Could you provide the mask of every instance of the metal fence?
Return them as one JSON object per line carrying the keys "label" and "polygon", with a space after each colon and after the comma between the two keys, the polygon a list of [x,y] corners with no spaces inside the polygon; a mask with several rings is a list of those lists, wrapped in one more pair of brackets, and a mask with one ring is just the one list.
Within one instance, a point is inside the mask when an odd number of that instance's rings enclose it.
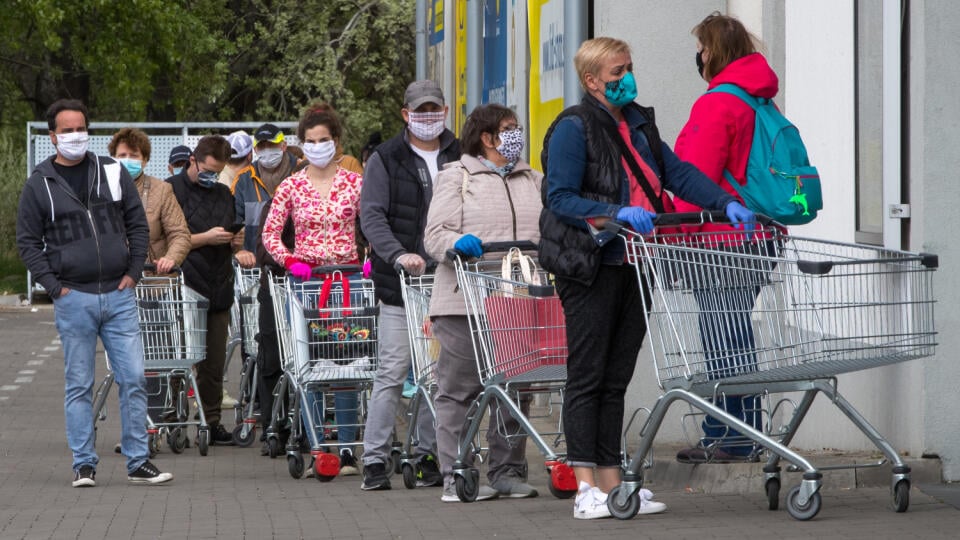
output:
{"label": "metal fence", "polygon": [[[90,136],[88,150],[100,155],[109,155],[108,145],[115,132],[124,127],[138,128],[148,135],[151,145],[151,158],[144,166],[144,174],[164,179],[170,175],[167,168],[169,152],[176,146],[185,145],[193,149],[201,137],[208,135],[226,135],[237,130],[244,130],[251,134],[265,122],[225,122],[215,123],[193,122],[182,123],[170,122],[139,123],[107,122],[91,122],[88,129]],[[28,177],[39,163],[57,152],[51,140],[46,122],[28,122],[26,128],[27,146],[27,168],[26,173]],[[297,122],[270,122],[284,130],[285,138],[289,145],[300,144],[294,133]],[[27,278],[27,302],[32,303],[34,292],[44,292],[43,288],[34,282],[28,269]]]}

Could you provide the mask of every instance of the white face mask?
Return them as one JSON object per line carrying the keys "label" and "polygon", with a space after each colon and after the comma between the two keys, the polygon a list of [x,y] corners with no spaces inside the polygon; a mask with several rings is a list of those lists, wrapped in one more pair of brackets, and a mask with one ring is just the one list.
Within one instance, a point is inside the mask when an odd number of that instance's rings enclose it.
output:
{"label": "white face mask", "polygon": [[442,134],[445,129],[444,121],[445,117],[445,112],[423,112],[425,113],[410,112],[408,115],[408,127],[411,133],[418,139],[425,141],[431,141],[436,139]]}
{"label": "white face mask", "polygon": [[63,158],[72,161],[79,160],[84,157],[88,147],[89,135],[87,132],[74,132],[70,133],[56,134],[57,143],[56,146],[58,151]]}
{"label": "white face mask", "polygon": [[279,165],[283,157],[283,151],[277,148],[271,148],[270,149],[266,149],[257,152],[261,166],[272,169]]}
{"label": "white face mask", "polygon": [[327,166],[333,158],[336,152],[336,144],[333,140],[316,143],[303,143],[302,148],[305,156],[311,165],[316,167],[323,168]]}

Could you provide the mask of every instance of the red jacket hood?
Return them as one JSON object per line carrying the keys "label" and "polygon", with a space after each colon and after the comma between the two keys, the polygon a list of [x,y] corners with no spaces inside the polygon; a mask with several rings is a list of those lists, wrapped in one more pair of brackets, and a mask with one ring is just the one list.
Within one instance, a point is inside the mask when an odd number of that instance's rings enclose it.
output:
{"label": "red jacket hood", "polygon": [[759,53],[754,53],[733,61],[729,64],[709,82],[708,89],[712,89],[718,85],[728,83],[734,84],[742,88],[750,95],[766,98],[773,98],[778,92],[779,84],[778,77],[769,66],[765,58]]}

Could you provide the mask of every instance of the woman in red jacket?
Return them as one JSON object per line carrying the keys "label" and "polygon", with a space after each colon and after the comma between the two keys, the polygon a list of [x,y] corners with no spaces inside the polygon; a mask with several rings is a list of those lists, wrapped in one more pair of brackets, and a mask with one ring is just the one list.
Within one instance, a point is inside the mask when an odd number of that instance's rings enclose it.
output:
{"label": "woman in red jacket", "polygon": [[[724,177],[727,170],[741,185],[746,183],[746,168],[754,133],[755,115],[752,108],[732,93],[704,93],[694,104],[688,120],[678,136],[674,150],[679,158],[694,165],[726,191],[739,199],[735,190]],[[773,98],[778,92],[778,79],[763,56],[756,51],[755,39],[737,19],[714,12],[694,28],[692,33],[697,39],[696,65],[701,77],[708,82],[708,90],[725,83],[735,84],[754,97]],[[717,379],[755,370],[756,360],[750,351],[755,345],[750,315],[760,286],[748,284],[742,287],[721,289],[713,286],[696,294],[701,310],[700,327],[709,379]],[[690,463],[746,461],[756,460],[757,454],[754,444],[735,430],[708,415],[703,422],[704,436],[696,447],[681,450],[677,455],[678,461]],[[726,395],[721,405],[727,412],[759,430],[763,421],[758,395],[734,396]],[[674,199],[677,212],[698,212],[702,209],[679,198]],[[729,225],[709,223],[696,228],[700,233],[732,230]]]}

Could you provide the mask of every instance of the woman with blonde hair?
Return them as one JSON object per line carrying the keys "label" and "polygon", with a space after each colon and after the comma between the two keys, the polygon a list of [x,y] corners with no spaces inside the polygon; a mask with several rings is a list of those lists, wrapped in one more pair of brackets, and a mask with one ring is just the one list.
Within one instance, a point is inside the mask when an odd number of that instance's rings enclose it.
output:
{"label": "woman with blonde hair", "polygon": [[[546,171],[546,202],[541,218],[540,264],[556,275],[556,285],[566,316],[568,346],[567,377],[562,413],[569,463],[580,483],[574,506],[575,519],[608,518],[607,493],[620,482],[620,454],[625,391],[630,382],[646,330],[642,295],[635,270],[625,263],[624,240],[602,228],[609,219],[619,220],[642,235],[652,232],[654,215],[673,210],[667,190],[712,209],[724,209],[733,222],[753,221],[753,214],[692,166],[683,162],[660,140],[651,109],[634,104],[637,92],[630,49],[624,41],[603,36],[583,42],[573,61],[585,94],[582,103],[565,110],[552,124],[545,137],[541,159]],[[639,514],[664,512],[665,504],[650,500],[652,494],[642,490]]]}

